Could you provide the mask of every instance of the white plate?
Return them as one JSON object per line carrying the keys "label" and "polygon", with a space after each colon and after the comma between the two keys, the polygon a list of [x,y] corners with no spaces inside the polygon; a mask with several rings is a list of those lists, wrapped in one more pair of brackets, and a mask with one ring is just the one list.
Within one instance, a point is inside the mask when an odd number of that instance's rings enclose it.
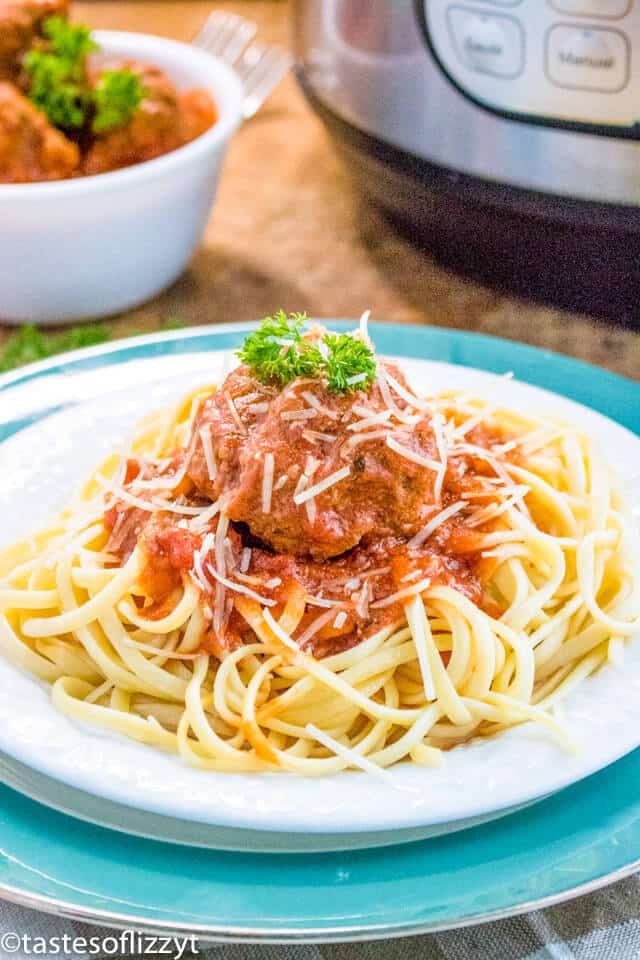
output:
{"label": "white plate", "polygon": [[[206,849],[267,853],[323,853],[390,846],[451,833],[495,819],[495,813],[451,824],[439,824],[396,830],[342,833],[298,833],[270,830],[254,830],[243,827],[230,827],[162,815],[112,801],[65,784],[61,780],[46,776],[0,752],[0,782],[49,807],[84,821],[124,833],[162,842]],[[526,804],[509,810],[501,811],[502,815],[522,809]]]}
{"label": "white plate", "polygon": [[[603,767],[640,745],[640,642],[628,643],[623,668],[608,666],[579,687],[563,707],[563,721],[579,750],[569,757],[537,726],[528,723],[492,739],[464,745],[447,754],[440,770],[404,766],[393,769],[391,784],[362,773],[349,772],[317,780],[281,774],[240,775],[193,770],[180,759],[110,733],[75,722],[53,710],[47,686],[0,659],[0,751],[43,775],[102,799],[171,818],[225,828],[299,834],[299,849],[307,846],[306,834],[345,835],[343,846],[368,845],[375,831],[410,831],[412,836],[461,828],[553,793]],[[48,377],[44,386],[26,383],[2,394],[2,418],[15,419],[58,404],[70,405],[11,437],[0,448],[2,471],[0,478],[0,547],[41,526],[52,513],[64,507],[91,469],[129,434],[137,418],[190,390],[196,384],[217,381],[228,367],[229,355],[196,353],[134,361],[86,373]],[[554,414],[578,424],[599,439],[609,460],[631,482],[640,465],[640,438],[591,410],[538,388],[458,366],[407,359],[403,364],[415,386],[423,390],[459,388],[491,398],[498,389],[503,403],[522,410]],[[231,839],[230,845],[262,847],[247,836],[245,842]]]}

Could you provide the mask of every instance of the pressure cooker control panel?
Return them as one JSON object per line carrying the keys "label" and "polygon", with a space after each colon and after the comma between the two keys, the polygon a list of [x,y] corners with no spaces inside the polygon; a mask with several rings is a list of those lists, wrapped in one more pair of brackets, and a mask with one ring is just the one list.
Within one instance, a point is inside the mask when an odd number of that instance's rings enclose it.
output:
{"label": "pressure cooker control panel", "polygon": [[448,77],[467,97],[500,114],[537,122],[583,127],[593,132],[640,138],[640,0],[420,0],[431,51]]}

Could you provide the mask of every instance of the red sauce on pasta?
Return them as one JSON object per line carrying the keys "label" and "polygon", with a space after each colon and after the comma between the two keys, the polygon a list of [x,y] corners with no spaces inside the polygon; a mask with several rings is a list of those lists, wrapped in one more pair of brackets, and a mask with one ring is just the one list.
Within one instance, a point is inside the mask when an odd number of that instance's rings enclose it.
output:
{"label": "red sauce on pasta", "polygon": [[[506,439],[480,425],[471,430],[457,453],[448,457],[436,503],[434,470],[423,466],[439,457],[439,438],[428,410],[393,432],[394,446],[371,424],[371,439],[360,439],[353,404],[365,405],[364,414],[386,423],[386,401],[377,386],[359,396],[331,396],[322,383],[297,382],[279,391],[257,382],[245,366],[229,375],[222,387],[203,402],[194,421],[187,462],[179,451],[168,471],[174,475],[184,466],[179,502],[204,509],[222,498],[229,523],[223,546],[227,597],[252,595],[268,605],[277,620],[297,590],[306,602],[293,638],[318,658],[349,649],[380,629],[403,620],[403,604],[419,584],[451,587],[494,615],[501,613],[491,598],[483,596],[483,581],[491,565],[480,556],[485,532],[482,524],[470,527],[454,512],[421,541],[420,532],[447,507],[459,507],[463,498],[481,489],[483,506],[491,503],[492,464],[481,455]],[[211,571],[211,561],[194,570],[202,545],[217,539],[219,514],[195,533],[186,518],[166,511],[151,513],[117,498],[104,517],[111,536],[108,549],[125,558],[137,544],[147,559],[141,585],[155,606],[179,587],[184,575],[207,580],[202,605],[210,622],[219,579]],[[204,630],[201,647],[221,657],[251,633],[244,618],[232,607],[225,611],[223,631]],[[148,500],[152,494],[135,488],[135,479],[160,475],[151,465],[136,461],[128,463],[123,487]],[[319,484],[312,510],[294,496]],[[322,482],[347,466],[348,476],[323,488]],[[402,375],[393,367],[393,377],[403,385]],[[272,461],[265,481],[267,457]]]}

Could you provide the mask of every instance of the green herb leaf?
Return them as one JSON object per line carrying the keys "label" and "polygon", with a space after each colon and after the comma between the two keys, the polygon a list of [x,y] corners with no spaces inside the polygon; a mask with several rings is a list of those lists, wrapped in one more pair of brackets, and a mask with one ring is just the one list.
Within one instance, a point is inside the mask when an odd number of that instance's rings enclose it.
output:
{"label": "green herb leaf", "polygon": [[95,323],[71,327],[61,333],[49,336],[49,346],[51,354],[56,354],[72,350],[80,349],[101,344],[110,340],[112,336],[112,330],[109,325]]}
{"label": "green herb leaf", "polygon": [[0,372],[7,372],[19,366],[49,357],[50,353],[45,337],[38,328],[32,325],[25,325],[10,337],[0,354]]}
{"label": "green herb leaf", "polygon": [[189,324],[184,320],[177,316],[167,316],[160,321],[160,328],[167,331],[183,329]]}
{"label": "green herb leaf", "polygon": [[283,386],[299,376],[311,376],[319,372],[323,362],[321,353],[317,347],[303,340],[301,331],[308,318],[305,314],[295,313],[288,316],[281,310],[276,314],[263,320],[259,329],[246,338],[242,347],[237,354],[241,361],[251,367],[257,379],[264,383],[277,383]]}
{"label": "green herb leaf", "polygon": [[33,103],[43,112],[54,126],[69,131],[80,129],[85,125],[91,106],[92,100],[86,77],[86,56],[98,47],[91,37],[90,29],[86,26],[71,24],[63,17],[55,16],[45,21],[42,32],[48,43],[44,49],[32,49],[24,57],[24,67],[30,82],[29,96]]}
{"label": "green herb leaf", "polygon": [[375,355],[371,347],[356,337],[346,334],[336,335],[327,333],[322,339],[327,349],[323,351],[303,338],[303,327],[308,321],[306,314],[295,313],[288,316],[281,310],[276,314],[263,320],[258,330],[248,336],[237,354],[241,361],[250,366],[256,378],[265,383],[278,383],[283,386],[299,376],[316,376],[326,378],[330,393],[341,393],[366,390],[374,380],[376,375]]}
{"label": "green herb leaf", "polygon": [[376,374],[376,364],[373,350],[365,342],[347,334],[336,335],[328,334],[322,339],[329,349],[325,364],[329,392],[340,393],[366,390],[374,381]]}
{"label": "green herb leaf", "polygon": [[93,96],[95,112],[92,124],[92,129],[95,134],[101,134],[118,127],[126,124],[139,107],[144,95],[144,89],[139,76],[130,70],[124,70],[105,71],[101,74],[93,92]]}
{"label": "green herb leaf", "polygon": [[67,132],[83,129],[90,123],[93,134],[101,134],[126,124],[139,107],[144,95],[144,89],[139,76],[129,69],[103,71],[94,88],[91,88],[86,69],[86,60],[89,53],[100,48],[92,39],[90,29],[84,25],[72,24],[62,17],[55,16],[44,22],[43,35],[48,42],[43,49],[31,49],[24,58],[24,66],[30,82],[29,97],[55,127]]}
{"label": "green herb leaf", "polygon": [[92,37],[90,27],[78,24],[71,24],[66,18],[59,16],[54,16],[47,19],[43,25],[43,34],[50,42],[52,52],[70,64],[80,65],[84,63],[88,54],[99,49]]}
{"label": "green herb leaf", "polygon": [[24,67],[30,78],[29,98],[47,117],[54,126],[66,131],[82,128],[85,124],[91,100],[90,95],[82,82],[78,80],[75,68],[55,54],[33,49],[24,57]]}
{"label": "green herb leaf", "polygon": [[29,363],[48,358],[56,354],[102,343],[111,339],[112,332],[109,326],[102,324],[95,324],[72,327],[59,334],[46,334],[32,324],[23,326],[10,337],[3,349],[0,350],[0,372],[6,372]]}

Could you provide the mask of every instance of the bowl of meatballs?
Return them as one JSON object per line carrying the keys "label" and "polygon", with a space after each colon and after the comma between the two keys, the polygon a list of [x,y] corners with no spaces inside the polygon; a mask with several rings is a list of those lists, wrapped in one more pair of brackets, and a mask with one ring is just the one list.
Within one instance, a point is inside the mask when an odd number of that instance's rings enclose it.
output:
{"label": "bowl of meatballs", "polygon": [[8,322],[61,323],[116,314],[146,301],[174,282],[186,267],[205,230],[211,212],[228,142],[241,120],[242,86],[233,71],[215,57],[190,45],[148,35],[111,31],[93,31],[71,19],[67,0],[0,0],[0,250],[0,321]]}

